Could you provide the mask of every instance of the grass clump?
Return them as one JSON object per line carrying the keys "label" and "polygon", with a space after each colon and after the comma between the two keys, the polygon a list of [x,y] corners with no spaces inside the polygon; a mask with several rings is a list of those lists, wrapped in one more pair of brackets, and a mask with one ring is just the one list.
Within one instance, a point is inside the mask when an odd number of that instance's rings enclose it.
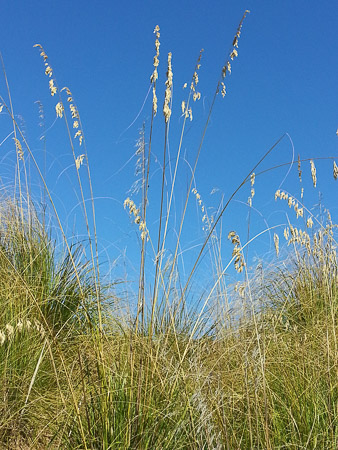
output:
{"label": "grass clump", "polygon": [[[14,196],[1,199],[0,248],[0,444],[3,448],[136,449],[212,449],[337,448],[338,386],[337,367],[337,267],[335,229],[330,217],[326,226],[321,224],[310,234],[313,223],[311,214],[306,221],[306,231],[289,224],[284,234],[291,249],[283,262],[255,277],[250,274],[246,250],[255,237],[242,244],[238,232],[230,231],[227,235],[232,247],[232,255],[225,264],[222,253],[224,232],[222,221],[231,201],[243,186],[251,183],[248,205],[252,209],[256,169],[284,137],[276,142],[211,216],[194,184],[197,165],[216,97],[226,95],[225,79],[231,74],[233,60],[238,56],[238,42],[247,10],[239,25],[219,78],[196,155],[183,204],[183,210],[174,237],[170,234],[178,169],[187,120],[192,120],[192,105],[201,98],[198,88],[202,51],[198,57],[186,101],[182,102],[182,126],[176,160],[168,177],[168,139],[173,83],[172,54],[168,55],[167,77],[164,105],[164,144],[161,184],[155,195],[159,212],[155,230],[150,219],[149,186],[154,119],[158,111],[157,89],[160,29],[155,27],[155,55],[151,86],[153,95],[151,123],[147,143],[145,126],[141,132],[137,150],[140,185],[123,204],[138,231],[140,245],[138,285],[134,303],[123,309],[122,299],[103,281],[98,253],[95,212],[87,152],[79,113],[69,88],[59,89],[44,49],[39,45],[52,97],[60,94],[56,106],[56,116],[64,119],[69,133],[68,105],[75,136],[69,135],[88,237],[86,250],[80,243],[72,244],[66,235],[46,182],[16,121],[11,103],[1,101],[13,123],[17,156],[16,178],[19,184]],[[187,275],[182,269],[180,252],[191,193],[200,210],[205,237]],[[35,208],[30,195],[25,160],[28,156],[36,166],[55,217],[62,245],[57,245],[43,214]],[[196,294],[194,286],[199,265],[206,252],[211,257],[213,275],[206,289]],[[276,196],[287,200],[297,216],[305,219],[304,207],[292,197],[278,190]],[[232,264],[242,280],[231,295],[225,278]],[[87,165],[88,187],[92,201],[89,209],[84,194],[83,165]],[[314,186],[318,183],[312,159],[311,170]],[[279,237],[274,233],[277,256],[280,251]],[[151,280],[151,290],[147,289],[148,276]],[[61,93],[66,95],[67,103],[63,103]],[[154,260],[149,270],[149,256]],[[171,256],[165,257],[168,248]]]}

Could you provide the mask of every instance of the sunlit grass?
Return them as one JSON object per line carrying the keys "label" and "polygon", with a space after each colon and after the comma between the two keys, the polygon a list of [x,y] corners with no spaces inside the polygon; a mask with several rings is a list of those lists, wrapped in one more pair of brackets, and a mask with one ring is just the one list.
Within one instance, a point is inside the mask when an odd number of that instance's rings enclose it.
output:
{"label": "sunlit grass", "polygon": [[[4,448],[135,449],[175,449],[310,448],[334,449],[338,447],[337,418],[338,414],[337,329],[338,271],[334,226],[328,213],[326,222],[318,222],[303,205],[303,190],[300,200],[278,189],[275,199],[286,201],[298,223],[285,228],[284,235],[289,249],[284,260],[275,261],[271,268],[255,274],[251,273],[246,253],[252,241],[272,231],[277,256],[283,247],[274,226],[243,242],[236,231],[224,231],[222,221],[231,201],[243,186],[249,186],[248,208],[255,202],[255,178],[261,162],[277,147],[284,136],[275,143],[221,203],[215,214],[211,216],[195,184],[196,169],[215,101],[226,94],[226,82],[238,55],[238,43],[246,11],[225,60],[191,169],[186,192],[182,194],[183,211],[173,236],[170,231],[182,148],[187,122],[193,119],[193,110],[200,97],[198,86],[202,52],[198,56],[190,84],[185,86],[187,97],[181,104],[182,116],[179,145],[168,177],[168,137],[172,103],[172,74],[171,53],[168,57],[166,91],[163,105],[164,125],[162,171],[157,201],[150,203],[149,178],[152,172],[151,159],[154,119],[160,108],[156,91],[160,30],[155,28],[155,55],[151,85],[153,98],[150,127],[142,129],[136,150],[139,184],[123,202],[139,238],[139,274],[135,299],[127,306],[100,274],[94,199],[87,150],[79,112],[69,88],[59,89],[45,50],[38,44],[58,117],[64,119],[72,152],[87,233],[87,253],[82,244],[68,239],[46,180],[15,118],[8,85],[8,103],[1,97],[1,106],[13,123],[16,157],[14,195],[5,194],[0,203],[0,396],[0,446]],[[191,200],[196,202],[205,236],[188,273],[183,273],[181,248]],[[42,180],[44,193],[57,226],[57,240],[43,210],[39,210],[31,192],[26,167],[29,158]],[[206,252],[212,262],[208,288],[196,293],[196,270]],[[242,276],[231,290],[225,277],[232,267]],[[147,221],[152,207],[159,218],[155,228]],[[83,194],[86,175],[91,195],[90,207]],[[231,243],[232,253],[225,259],[223,241]],[[318,183],[315,166],[311,159],[311,173],[314,186]],[[152,258],[152,269],[147,264],[147,258]]]}

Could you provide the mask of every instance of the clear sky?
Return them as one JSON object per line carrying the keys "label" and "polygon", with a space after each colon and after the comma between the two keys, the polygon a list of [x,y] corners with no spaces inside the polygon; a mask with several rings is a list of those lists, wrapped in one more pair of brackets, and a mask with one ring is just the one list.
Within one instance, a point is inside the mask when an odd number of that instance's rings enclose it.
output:
{"label": "clear sky", "polygon": [[[167,53],[171,51],[174,77],[173,108],[170,126],[170,155],[175,156],[182,122],[181,103],[186,95],[181,86],[190,80],[200,49],[204,49],[199,77],[202,100],[194,105],[194,119],[188,126],[183,145],[183,159],[174,210],[179,218],[189,179],[189,164],[193,164],[201,134],[221,69],[244,10],[251,10],[244,23],[231,76],[227,80],[226,98],[218,97],[207,132],[196,175],[196,186],[207,208],[216,208],[223,194],[227,198],[262,156],[285,132],[289,134],[262,165],[261,170],[290,161],[300,155],[300,159],[338,156],[338,76],[338,2],[330,0],[236,1],[127,1],[36,1],[1,0],[0,46],[10,86],[15,113],[39,162],[43,162],[43,145],[36,101],[43,102],[46,117],[47,181],[69,234],[86,235],[81,220],[81,208],[77,206],[75,170],[64,124],[59,118],[55,123],[55,99],[49,95],[48,79],[43,72],[43,62],[33,44],[40,43],[45,49],[59,86],[68,86],[72,92],[80,113],[87,145],[97,210],[98,234],[102,260],[119,261],[133,267],[130,278],[136,277],[138,260],[133,249],[137,243],[137,232],[123,208],[123,203],[135,178],[135,144],[144,121],[148,138],[151,113],[151,94],[147,99],[154,52],[154,27],[158,24],[161,30],[158,91],[159,111],[155,121],[155,128],[150,193],[158,188],[161,177],[157,158],[161,158],[163,147],[163,118],[162,111]],[[251,217],[252,235],[270,227],[287,222],[286,213],[293,223],[296,215],[274,200],[274,191],[280,187],[300,198],[297,165],[290,172],[288,165],[257,177]],[[303,163],[304,204],[310,209],[317,203],[320,191],[323,204],[330,208],[333,218],[337,218],[337,185],[332,178],[332,160],[316,160],[318,186],[313,189],[309,161]],[[248,184],[239,192],[223,220],[224,236],[233,228],[246,238],[248,208],[245,204],[251,189]],[[187,252],[187,263],[203,240],[201,213],[193,197],[181,248]],[[1,176],[5,184],[13,183],[14,143],[9,138],[1,147]],[[272,250],[272,244],[268,234],[251,255],[263,256]],[[3,112],[0,117],[0,143],[11,131],[10,121]],[[155,192],[151,205],[155,214],[149,218],[155,225],[159,210]],[[7,98],[4,79],[0,77],[0,94]],[[32,185],[41,184],[32,168]],[[283,226],[277,231],[282,238]]]}

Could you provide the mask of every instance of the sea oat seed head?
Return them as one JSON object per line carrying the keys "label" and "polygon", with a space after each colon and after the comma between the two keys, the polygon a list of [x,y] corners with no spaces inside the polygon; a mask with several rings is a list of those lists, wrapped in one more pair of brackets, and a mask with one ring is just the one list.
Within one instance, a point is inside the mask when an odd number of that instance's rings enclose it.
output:
{"label": "sea oat seed head", "polygon": [[86,155],[82,154],[78,156],[75,161],[76,168],[78,171],[80,167],[83,163],[83,161],[85,156]]}
{"label": "sea oat seed head", "polygon": [[172,87],[173,76],[172,69],[171,61],[172,57],[172,53],[168,52],[168,62],[167,79],[165,83],[166,84],[165,97],[163,108],[163,112],[165,119],[166,124],[169,120],[171,115],[170,103]]}
{"label": "sea oat seed head", "polygon": [[226,87],[224,83],[225,82],[221,82],[222,89],[221,90],[221,94],[223,98],[225,97],[226,93]]}
{"label": "sea oat seed head", "polygon": [[0,330],[0,346],[1,346],[5,343],[6,339],[6,336],[4,332]]}
{"label": "sea oat seed head", "polygon": [[193,119],[192,113],[192,109],[190,108],[189,108],[188,112],[190,119],[191,122]]}
{"label": "sea oat seed head", "polygon": [[153,108],[154,116],[156,116],[157,112],[157,101],[156,90],[154,86],[153,88]]}
{"label": "sea oat seed head", "polygon": [[63,118],[61,117],[63,117],[63,113],[64,109],[62,103],[60,102],[58,102],[55,108],[56,109],[56,113],[57,117]]}
{"label": "sea oat seed head", "polygon": [[15,142],[16,149],[18,154],[19,159],[22,160],[24,159],[24,154],[22,148],[22,146],[20,142],[17,138],[13,138]]}
{"label": "sea oat seed head", "polygon": [[235,59],[233,58],[236,57],[238,56],[238,53],[236,49],[233,49],[233,50],[230,55],[231,60]]}
{"label": "sea oat seed head", "polygon": [[333,175],[335,180],[337,180],[338,176],[338,166],[337,166],[335,161],[334,160],[333,167]]}
{"label": "sea oat seed head", "polygon": [[284,230],[284,233],[283,233],[286,240],[290,239],[289,238],[289,229],[287,226]]}
{"label": "sea oat seed head", "polygon": [[279,237],[275,232],[274,234],[274,242],[277,258],[279,255]]}
{"label": "sea oat seed head", "polygon": [[316,187],[317,181],[316,174],[316,170],[313,160],[310,160],[311,169],[311,173],[314,187]]}
{"label": "sea oat seed head", "polygon": [[54,81],[52,78],[49,82],[49,87],[51,95],[52,96],[53,96],[57,93],[57,89],[55,85],[54,86]]}
{"label": "sea oat seed head", "polygon": [[306,226],[308,227],[306,228],[312,228],[313,224],[313,221],[311,217],[310,216],[307,220]]}

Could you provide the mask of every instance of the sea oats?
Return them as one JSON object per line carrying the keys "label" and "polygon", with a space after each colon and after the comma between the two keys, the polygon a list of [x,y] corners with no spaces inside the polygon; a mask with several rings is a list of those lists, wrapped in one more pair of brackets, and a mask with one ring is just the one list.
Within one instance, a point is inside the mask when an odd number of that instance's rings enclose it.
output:
{"label": "sea oats", "polygon": [[312,228],[313,224],[313,221],[311,217],[310,216],[307,220],[306,226],[308,227],[306,228]]}
{"label": "sea oats", "polygon": [[164,103],[163,108],[163,113],[165,118],[165,122],[168,122],[170,118],[171,114],[170,103],[172,90],[173,78],[172,66],[171,62],[172,58],[172,54],[168,52],[168,64],[167,75],[167,79],[165,83],[166,86]]}
{"label": "sea oats", "polygon": [[17,138],[13,138],[15,142],[16,149],[20,160],[24,160],[24,155],[21,143],[20,142]]}
{"label": "sea oats", "polygon": [[55,108],[57,116],[58,117],[62,118],[63,116],[64,107],[63,106],[61,102],[58,102]]}
{"label": "sea oats", "polygon": [[279,237],[275,232],[274,234],[274,242],[277,258],[279,255]]}
{"label": "sea oats", "polygon": [[234,231],[230,231],[228,235],[228,239],[231,240],[231,241],[234,246],[233,253],[232,251],[232,256],[234,259],[234,265],[237,272],[240,273],[243,271],[244,265],[244,259],[241,251],[240,242],[239,236]]}
{"label": "sea oats", "polygon": [[337,180],[338,176],[338,165],[337,167],[335,160],[333,163],[333,175],[335,180]]}
{"label": "sea oats", "polygon": [[284,233],[283,233],[286,240],[290,239],[289,238],[289,229],[287,226],[284,230]]}
{"label": "sea oats", "polygon": [[316,170],[313,160],[310,160],[311,170],[311,174],[313,182],[313,185],[315,188],[317,183]]}
{"label": "sea oats", "polygon": [[1,346],[5,343],[6,339],[6,336],[4,332],[0,330],[0,346]]}
{"label": "sea oats", "polygon": [[57,89],[55,85],[54,86],[54,81],[52,78],[49,82],[49,87],[51,95],[52,96],[53,96],[57,93]]}
{"label": "sea oats", "polygon": [[78,129],[79,127],[79,123],[76,119],[73,123],[73,128]]}
{"label": "sea oats", "polygon": [[183,88],[184,90],[187,86],[187,83],[184,83]]}
{"label": "sea oats", "polygon": [[45,75],[50,76],[48,77],[52,77],[53,71],[52,73],[52,68],[48,65],[47,64],[45,71]]}
{"label": "sea oats", "polygon": [[76,168],[78,171],[80,167],[83,163],[84,157],[85,159],[85,154],[82,154],[78,156],[75,161]]}
{"label": "sea oats", "polygon": [[154,86],[153,88],[153,109],[155,117],[157,113],[157,101],[156,90]]}
{"label": "sea oats", "polygon": [[79,118],[79,114],[77,109],[75,105],[74,104],[70,104],[69,107],[71,112],[71,116],[73,119],[77,119]]}
{"label": "sea oats", "polygon": [[2,112],[3,108],[4,105],[2,104],[0,104],[0,114]]}
{"label": "sea oats", "polygon": [[225,97],[226,93],[226,87],[224,83],[225,82],[221,82],[221,88],[222,86],[221,90],[221,94],[223,98]]}
{"label": "sea oats", "polygon": [[236,49],[233,49],[233,50],[230,55],[230,59],[232,60],[239,55],[238,54],[238,53]]}
{"label": "sea oats", "polygon": [[188,110],[189,118],[190,116],[190,121],[194,120],[193,119],[192,113],[192,109],[190,107]]}
{"label": "sea oats", "polygon": [[155,43],[156,54],[155,54],[153,63],[154,69],[152,75],[151,74],[150,80],[153,85],[153,112],[154,116],[156,115],[157,111],[157,107],[156,86],[156,81],[158,78],[158,71],[157,69],[159,65],[159,53],[160,41],[159,43],[160,32],[159,34],[160,29],[158,25],[157,25],[154,30],[155,36],[156,36]]}
{"label": "sea oats", "polygon": [[79,138],[79,142],[80,146],[82,145],[83,135],[81,130],[79,130],[75,133],[74,138],[76,138],[74,139]]}

